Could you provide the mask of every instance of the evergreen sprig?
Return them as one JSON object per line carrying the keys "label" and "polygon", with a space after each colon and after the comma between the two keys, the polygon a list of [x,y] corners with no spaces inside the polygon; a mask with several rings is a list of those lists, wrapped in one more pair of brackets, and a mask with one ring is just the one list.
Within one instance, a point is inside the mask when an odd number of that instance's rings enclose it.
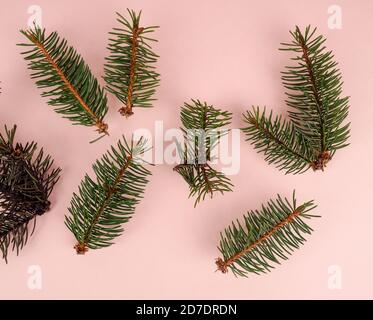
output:
{"label": "evergreen sprig", "polygon": [[184,137],[184,146],[178,145],[179,154],[182,160],[181,163],[174,167],[174,170],[180,174],[188,184],[190,192],[189,197],[196,196],[195,202],[195,206],[209,194],[212,196],[216,192],[224,193],[232,190],[233,186],[229,179],[222,173],[214,169],[210,166],[209,162],[213,160],[212,152],[223,135],[227,134],[227,130],[222,128],[230,123],[232,115],[230,112],[223,111],[198,100],[192,100],[191,104],[185,103],[181,110],[181,121],[183,125],[182,129]]}
{"label": "evergreen sprig", "polygon": [[26,243],[30,235],[29,228],[29,224],[33,225],[32,230],[34,230],[37,216],[43,215],[50,207],[50,202],[48,198],[59,178],[60,168],[52,169],[53,161],[49,155],[45,155],[42,148],[38,151],[37,144],[34,142],[24,144],[15,143],[14,139],[16,131],[16,126],[9,130],[5,125],[5,135],[0,134],[0,250],[4,259],[7,261],[8,252],[10,248],[18,253]]}
{"label": "evergreen sprig", "polygon": [[110,55],[106,58],[107,62],[105,66],[105,79],[108,91],[112,93],[124,104],[119,110],[121,114],[127,117],[133,114],[133,107],[151,107],[154,100],[153,96],[159,83],[159,79],[160,75],[155,71],[155,64],[159,56],[153,52],[150,43],[158,41],[148,36],[159,27],[155,26],[144,27],[140,26],[141,11],[138,13],[132,10],[127,9],[129,16],[129,20],[117,12],[117,20],[120,24],[120,28],[114,28],[110,35],[108,49],[110,50]]}
{"label": "evergreen sprig", "polygon": [[229,268],[236,276],[247,277],[249,273],[259,274],[268,272],[274,267],[273,264],[280,264],[280,260],[287,260],[289,255],[296,249],[306,241],[305,234],[310,234],[313,230],[307,225],[306,221],[317,216],[308,213],[316,207],[313,201],[306,202],[299,206],[297,205],[294,191],[292,202],[278,195],[277,200],[271,200],[259,210],[251,211],[246,214],[243,222],[238,221],[227,228],[221,233],[221,237],[219,249],[223,257],[216,260],[216,264],[219,270],[223,273],[227,273]]}
{"label": "evergreen sprig", "polygon": [[36,25],[32,29],[20,32],[31,42],[19,45],[29,47],[30,49],[22,53],[26,61],[28,61],[28,67],[32,72],[31,77],[36,80],[36,86],[44,90],[41,96],[49,98],[48,104],[54,107],[56,112],[61,114],[76,124],[87,126],[96,126],[99,134],[107,134],[108,125],[104,122],[104,118],[108,110],[106,94],[99,84],[88,66],[74,48],[68,45],[66,39],[61,39],[57,32],[53,32],[47,35],[45,30]]}
{"label": "evergreen sprig", "polygon": [[254,145],[255,149],[265,154],[265,160],[276,165],[281,170],[286,170],[286,173],[300,173],[308,170],[310,164],[313,160],[313,155],[308,140],[299,132],[295,128],[292,122],[284,120],[281,116],[273,116],[272,110],[267,117],[265,108],[262,112],[258,107],[254,107],[252,111],[248,111],[244,116],[245,122],[250,125],[243,129],[248,138]]}
{"label": "evergreen sprig", "polygon": [[135,207],[143,196],[144,190],[148,181],[147,177],[151,173],[142,164],[141,156],[146,150],[145,146],[146,142],[143,138],[134,144],[133,139],[129,144],[123,136],[123,141],[119,141],[116,147],[112,146],[110,150],[92,166],[96,177],[95,181],[87,174],[80,185],[78,194],[74,193],[71,201],[71,205],[69,209],[70,215],[66,217],[65,224],[74,235],[77,241],[78,241],[74,248],[78,254],[83,254],[89,249],[98,249],[109,246],[113,244],[113,240],[123,233],[122,224],[127,223],[135,211]]}
{"label": "evergreen sprig", "polygon": [[348,145],[347,141],[349,136],[349,123],[344,124],[349,108],[349,97],[342,97],[342,77],[331,51],[327,51],[324,44],[326,40],[322,35],[315,36],[316,28],[312,29],[308,25],[303,34],[298,27],[290,32],[293,38],[290,43],[284,43],[281,49],[295,53],[295,57],[292,58],[296,65],[286,67],[286,71],[282,72],[282,79],[287,95],[286,103],[291,109],[289,113],[291,123],[276,117],[273,124],[270,118],[265,118],[265,114],[260,115],[256,108],[251,112],[247,112],[245,120],[248,126],[243,130],[247,133],[248,140],[252,140],[258,150],[266,154],[268,161],[278,164],[280,168],[293,173],[299,173],[311,168],[315,170],[323,170],[332,158],[336,151]]}

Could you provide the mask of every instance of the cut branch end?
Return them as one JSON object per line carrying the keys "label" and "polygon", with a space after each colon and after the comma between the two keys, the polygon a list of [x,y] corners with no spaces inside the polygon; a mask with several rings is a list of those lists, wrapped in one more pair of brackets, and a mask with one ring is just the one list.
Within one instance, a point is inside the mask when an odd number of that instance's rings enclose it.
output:
{"label": "cut branch end", "polygon": [[88,250],[88,246],[87,248],[86,244],[82,243],[78,243],[74,246],[74,250],[75,249],[77,254],[80,255],[84,255]]}
{"label": "cut branch end", "polygon": [[217,258],[215,262],[217,266],[217,271],[221,271],[224,274],[228,272],[228,268],[227,265],[223,259],[219,258]]}
{"label": "cut branch end", "polygon": [[134,114],[134,112],[132,110],[132,106],[126,106],[124,107],[123,107],[119,109],[119,113],[123,116],[125,116],[127,118]]}
{"label": "cut branch end", "polygon": [[102,133],[106,135],[110,135],[108,133],[108,125],[102,121],[98,121],[96,125],[98,129],[97,128],[98,133]]}
{"label": "cut branch end", "polygon": [[331,155],[329,151],[325,151],[321,153],[320,153],[317,159],[310,164],[313,170],[315,171],[320,170],[324,171],[324,169],[329,161],[331,160]]}

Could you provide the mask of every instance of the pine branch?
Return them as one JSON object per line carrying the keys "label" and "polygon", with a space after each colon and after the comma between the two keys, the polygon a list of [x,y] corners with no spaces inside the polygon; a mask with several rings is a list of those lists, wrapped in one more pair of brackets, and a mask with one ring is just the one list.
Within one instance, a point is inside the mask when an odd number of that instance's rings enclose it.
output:
{"label": "pine branch", "polygon": [[178,146],[179,153],[183,161],[179,165],[175,166],[174,171],[178,172],[184,179],[188,183],[190,192],[189,197],[196,196],[195,206],[209,194],[212,198],[215,192],[219,192],[223,194],[225,192],[232,191],[233,186],[228,178],[222,173],[214,169],[208,164],[212,159],[211,154],[222,136],[226,134],[227,130],[220,129],[231,122],[231,113],[217,109],[212,106],[198,100],[192,100],[192,104],[185,103],[181,111],[181,119],[183,126],[182,130],[184,134],[184,146]]}
{"label": "pine branch", "polygon": [[283,120],[281,116],[273,117],[272,111],[266,117],[266,110],[261,112],[258,107],[246,112],[244,116],[244,120],[248,127],[243,128],[243,132],[247,135],[247,141],[251,141],[257,151],[265,153],[265,160],[276,165],[280,170],[286,170],[286,173],[301,173],[309,169],[314,160],[313,156],[313,152],[308,140],[306,140],[302,134],[298,132],[290,121]]}
{"label": "pine branch", "polygon": [[315,153],[315,159],[312,166],[314,170],[323,169],[332,157],[336,150],[347,146],[347,140],[349,136],[349,124],[342,124],[348,115],[349,103],[349,97],[342,97],[342,76],[338,68],[331,51],[327,51],[324,44],[326,40],[322,35],[316,36],[316,28],[307,27],[303,34],[297,25],[295,31],[290,32],[293,38],[291,43],[284,44],[282,50],[293,51],[296,55],[292,60],[296,61],[298,65],[287,67],[282,77],[283,83],[288,92],[286,93],[288,98],[286,104],[293,109],[288,114],[296,127],[309,141]]}
{"label": "pine branch", "polygon": [[324,46],[325,38],[321,36],[314,36],[316,29],[311,30],[308,26],[303,34],[297,26],[295,31],[291,33],[294,39],[291,43],[285,44],[281,50],[294,51],[297,55],[292,60],[297,61],[298,65],[287,67],[282,76],[283,85],[288,90],[286,104],[293,109],[289,111],[290,123],[277,116],[272,124],[272,111],[267,119],[264,111],[261,115],[258,109],[247,113],[244,120],[249,125],[243,129],[260,153],[264,152],[269,163],[275,163],[280,169],[284,169],[288,173],[302,173],[310,167],[314,170],[324,170],[326,164],[330,161],[337,149],[347,146],[347,140],[349,136],[349,124],[343,124],[348,114],[349,104],[349,97],[341,97],[342,91],[341,72],[336,68],[337,63],[333,61],[332,51],[326,52]]}
{"label": "pine branch", "polygon": [[67,41],[60,38],[56,31],[46,36],[45,31],[36,25],[31,29],[20,32],[31,42],[26,44],[19,44],[22,46],[30,47],[30,50],[22,53],[28,64],[29,69],[33,72],[30,77],[37,79],[36,83],[37,87],[45,90],[41,96],[49,98],[48,104],[54,107],[56,112],[61,114],[70,120],[75,124],[80,124],[86,126],[96,126],[98,133],[108,134],[107,130],[108,126],[103,120],[108,110],[106,94],[100,86],[87,65],[73,47],[67,45]]}
{"label": "pine branch", "polygon": [[123,141],[119,141],[116,148],[112,147],[104,156],[93,165],[93,169],[96,176],[96,182],[87,175],[86,175],[79,188],[79,194],[73,194],[69,211],[71,216],[66,216],[65,224],[74,235],[77,241],[78,241],[74,248],[78,254],[83,254],[89,249],[98,249],[109,246],[114,243],[111,241],[123,233],[122,224],[127,223],[135,211],[135,207],[142,197],[147,183],[147,177],[151,173],[141,163],[140,157],[145,151],[145,141],[142,139],[134,145],[134,142],[128,143],[123,136]]}
{"label": "pine branch", "polygon": [[50,204],[48,198],[59,178],[60,168],[52,169],[53,161],[49,155],[45,156],[42,149],[37,152],[37,144],[33,142],[24,145],[14,142],[16,126],[9,130],[5,127],[6,136],[0,135],[0,249],[6,262],[8,253],[10,247],[18,253],[26,243],[30,235],[29,228],[31,222],[34,230],[36,221],[36,217],[42,215],[49,210]]}
{"label": "pine branch", "polygon": [[155,70],[155,66],[158,56],[153,52],[149,43],[157,40],[148,37],[148,34],[153,33],[158,26],[142,27],[140,25],[141,10],[138,14],[135,11],[127,9],[130,20],[117,13],[118,17],[117,21],[121,24],[121,28],[114,28],[110,35],[114,36],[110,40],[108,48],[111,54],[106,58],[107,62],[105,66],[105,76],[104,78],[107,83],[107,89],[117,97],[124,105],[119,110],[122,115],[127,117],[133,115],[133,107],[152,107],[153,96],[159,83],[159,75]]}
{"label": "pine branch", "polygon": [[280,264],[280,260],[287,260],[289,255],[307,240],[303,236],[309,234],[313,231],[304,221],[314,217],[318,217],[307,213],[317,207],[312,200],[297,207],[294,191],[292,203],[278,195],[276,201],[270,200],[266,206],[262,205],[261,210],[250,211],[244,217],[244,223],[242,224],[238,221],[227,228],[221,235],[220,245],[219,249],[223,257],[216,260],[216,264],[219,270],[223,273],[227,273],[229,268],[237,276],[247,276],[249,272],[259,274],[269,272],[273,267],[273,263]]}

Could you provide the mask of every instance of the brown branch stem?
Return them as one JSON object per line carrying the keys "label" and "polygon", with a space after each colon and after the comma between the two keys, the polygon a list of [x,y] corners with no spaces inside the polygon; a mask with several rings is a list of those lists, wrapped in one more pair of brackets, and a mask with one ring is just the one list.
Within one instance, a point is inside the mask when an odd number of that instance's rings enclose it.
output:
{"label": "brown branch stem", "polygon": [[136,70],[137,59],[138,49],[138,40],[139,36],[144,29],[145,28],[139,27],[137,27],[133,29],[131,42],[131,52],[130,71],[128,87],[127,92],[127,96],[125,104],[126,105],[119,109],[120,114],[126,117],[133,115],[133,110],[132,112],[133,104],[133,94],[135,82]]}
{"label": "brown branch stem", "polygon": [[96,130],[100,133],[108,134],[107,130],[109,126],[101,120],[90,108],[85,102],[80,95],[76,89],[72,84],[67,78],[61,69],[58,65],[54,60],[43,44],[33,35],[29,33],[29,38],[42,53],[47,61],[48,61],[61,79],[64,83],[66,87],[73,95],[85,111],[93,118],[98,129]]}
{"label": "brown branch stem", "polygon": [[201,166],[202,174],[205,181],[206,187],[207,185],[208,193],[209,191],[211,195],[211,199],[213,196],[213,191],[212,186],[210,180],[209,180],[206,172],[206,168],[205,167],[207,166]]}
{"label": "brown branch stem", "polygon": [[322,113],[323,111],[323,107],[322,100],[320,96],[316,81],[316,78],[313,70],[313,66],[311,60],[309,56],[309,50],[304,38],[299,29],[297,29],[299,38],[299,43],[302,49],[303,54],[302,56],[306,64],[308,74],[310,78],[310,82],[312,90],[314,96],[319,117],[320,125],[320,150],[320,154],[326,151],[325,146],[324,137],[325,139],[324,125],[324,121]]}
{"label": "brown branch stem", "polygon": [[241,251],[235,254],[229,258],[225,260],[221,258],[216,258],[216,263],[218,270],[223,273],[227,273],[229,265],[230,265],[239,259],[243,256],[251,251],[260,244],[264,242],[278,231],[297,217],[302,211],[300,207],[298,207],[292,212],[287,216],[287,218],[282,221],[275,226],[270,230],[265,233],[256,241]]}
{"label": "brown branch stem", "polygon": [[78,242],[74,247],[78,254],[84,254],[89,249],[87,244],[92,233],[94,226],[97,224],[99,219],[103,213],[105,209],[109,204],[112,197],[117,190],[117,186],[130,165],[132,158],[132,154],[126,158],[126,162],[123,166],[119,171],[116,178],[111,186],[107,186],[107,193],[105,198],[96,213],[93,220],[85,234],[83,241]]}

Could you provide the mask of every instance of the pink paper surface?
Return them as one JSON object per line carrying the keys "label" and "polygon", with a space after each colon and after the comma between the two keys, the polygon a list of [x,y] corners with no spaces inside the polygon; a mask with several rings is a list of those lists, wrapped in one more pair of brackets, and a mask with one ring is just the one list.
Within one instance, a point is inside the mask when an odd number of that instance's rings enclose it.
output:
{"label": "pink paper surface", "polygon": [[[21,141],[36,140],[63,169],[62,176],[52,195],[53,208],[37,221],[36,231],[18,257],[10,252],[8,265],[0,260],[0,298],[42,299],[71,298],[137,299],[146,298],[240,299],[285,298],[310,299],[373,298],[373,279],[370,268],[373,261],[372,238],[373,214],[370,200],[373,195],[372,163],[373,71],[372,55],[373,1],[164,1],[69,1],[18,1],[2,0],[0,11],[1,48],[0,71],[1,88],[0,103],[1,126],[18,124],[17,139]],[[252,105],[267,106],[279,114],[285,114],[284,91],[280,79],[280,72],[289,61],[289,55],[278,50],[280,43],[291,39],[288,31],[296,25],[304,27],[309,23],[327,37],[327,47],[333,50],[343,75],[345,95],[350,96],[351,146],[338,152],[324,173],[309,171],[302,175],[286,175],[264,161],[263,155],[257,154],[241,135],[240,173],[231,177],[235,191],[207,200],[193,209],[194,199],[188,199],[188,185],[166,164],[151,168],[153,174],[144,198],[122,236],[109,248],[89,252],[84,256],[77,256],[73,248],[75,240],[63,223],[71,199],[85,173],[92,173],[91,164],[124,134],[129,137],[136,128],[154,129],[155,121],[163,121],[164,129],[180,127],[179,112],[183,102],[196,97],[234,113],[232,128],[243,127],[241,114]],[[109,124],[111,136],[92,145],[88,143],[95,135],[92,128],[73,126],[50,108],[29,76],[29,72],[16,44],[25,41],[18,29],[26,28],[30,15],[27,10],[33,5],[41,7],[43,25],[49,31],[57,30],[82,55],[102,84],[103,66],[109,30],[116,25],[115,11],[125,14],[126,8],[143,9],[142,24],[161,26],[154,35],[159,41],[153,48],[161,56],[158,64],[161,80],[154,109],[135,109],[135,115],[127,120],[116,113],[121,104],[109,94],[110,109],[106,119]],[[323,217],[310,222],[315,231],[302,248],[267,275],[235,278],[231,272],[224,275],[215,271],[214,259],[219,256],[218,248],[219,232],[250,209],[255,209],[278,193],[291,198],[293,188],[297,190],[298,202],[314,199],[318,205],[317,212]],[[331,29],[328,25],[330,5],[339,5],[342,15],[342,29]],[[39,270],[42,280],[40,288],[30,286],[34,270]]]}

